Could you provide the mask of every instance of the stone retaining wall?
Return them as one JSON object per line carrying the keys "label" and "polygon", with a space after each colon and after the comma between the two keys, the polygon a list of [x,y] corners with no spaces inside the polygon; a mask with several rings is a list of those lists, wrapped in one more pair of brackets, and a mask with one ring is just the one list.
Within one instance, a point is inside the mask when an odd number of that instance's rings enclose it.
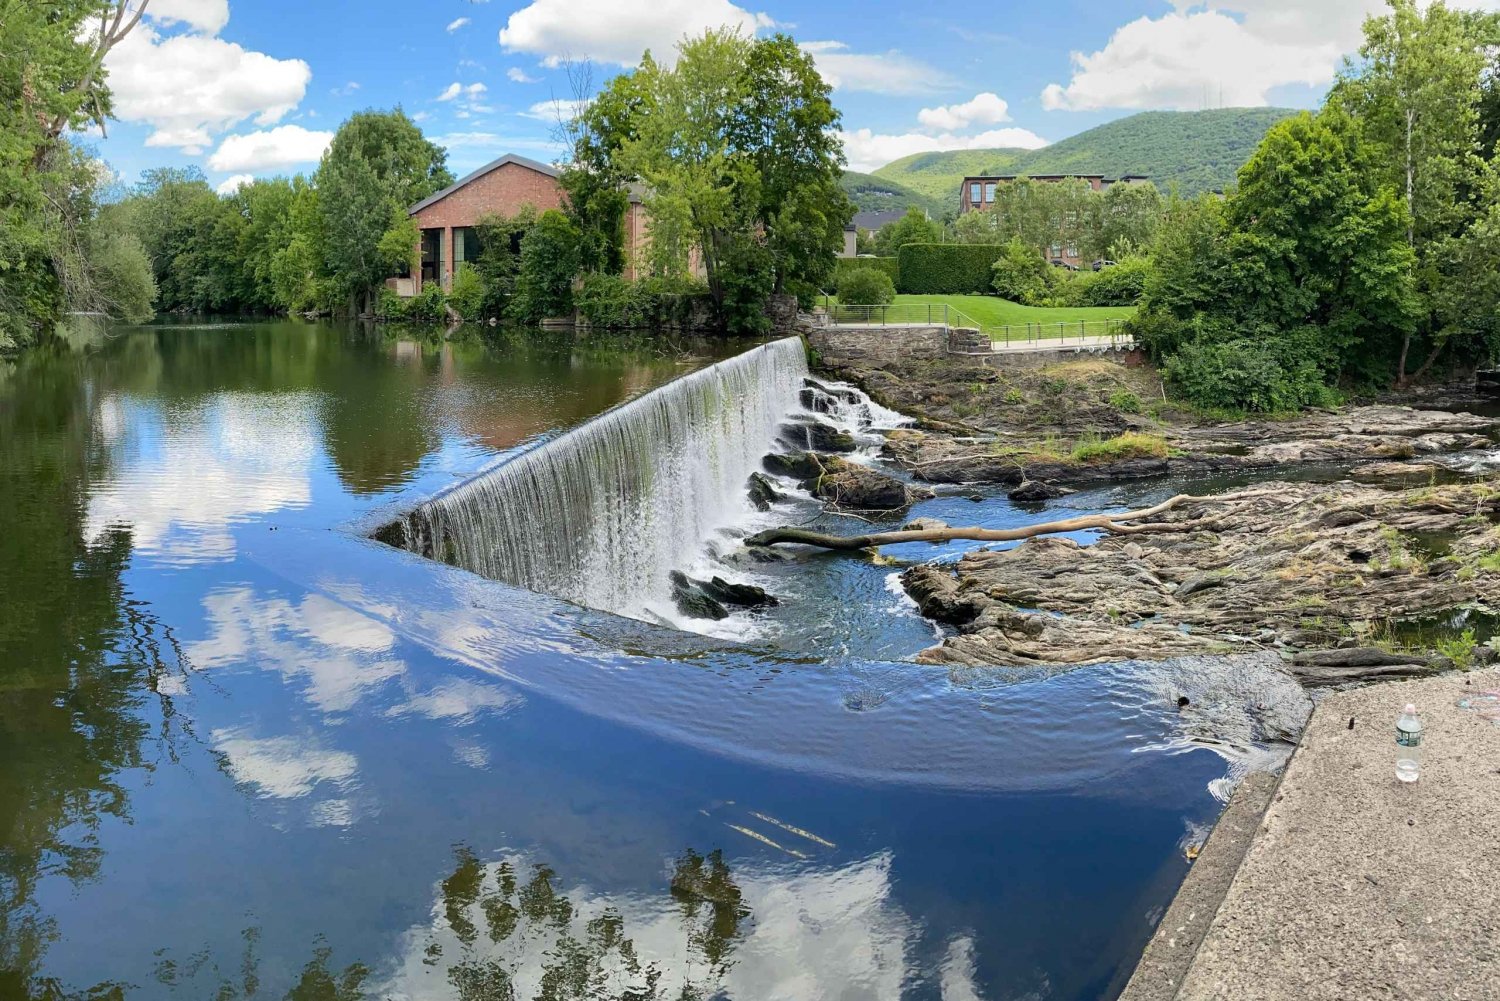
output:
{"label": "stone retaining wall", "polygon": [[812,327],[805,332],[809,343],[826,365],[835,366],[878,366],[888,361],[916,359],[937,359],[949,355],[949,331],[944,325],[929,326],[856,328],[852,327]]}

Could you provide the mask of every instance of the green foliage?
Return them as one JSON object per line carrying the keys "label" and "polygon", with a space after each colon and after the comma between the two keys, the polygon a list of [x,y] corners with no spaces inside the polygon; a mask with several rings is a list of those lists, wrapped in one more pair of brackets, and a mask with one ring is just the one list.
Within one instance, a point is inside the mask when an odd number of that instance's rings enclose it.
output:
{"label": "green foliage", "polygon": [[842,276],[855,271],[871,269],[880,271],[888,276],[894,284],[899,278],[899,259],[895,257],[857,257],[853,258],[839,258],[835,264],[833,280],[836,286]]}
{"label": "green foliage", "polygon": [[847,270],[839,275],[836,287],[837,294],[840,302],[846,304],[881,305],[893,302],[895,297],[895,287],[889,276],[882,270],[870,268]]}
{"label": "green foliage", "polygon": [[340,126],[315,175],[322,226],[322,245],[328,269],[351,295],[365,297],[400,265],[409,262],[415,242],[410,222],[404,209],[453,182],[443,149],[425,139],[417,125],[399,109],[389,112],[364,111],[353,115]]}
{"label": "green foliage", "polygon": [[572,292],[574,280],[579,271],[581,234],[571,220],[559,210],[553,209],[543,213],[522,240],[512,311],[513,315],[524,322],[535,322],[545,318],[565,316],[573,310]]}
{"label": "green foliage", "polygon": [[765,308],[767,300],[774,290],[774,274],[771,266],[772,254],[764,245],[747,235],[733,240],[722,252],[719,279],[721,289],[720,314],[725,333],[733,335],[761,336],[770,332],[770,319]]}
{"label": "green foliage", "polygon": [[1142,412],[1142,403],[1139,397],[1134,392],[1127,390],[1117,390],[1111,394],[1108,401],[1111,407],[1123,413],[1138,414]]}
{"label": "green foliage", "polygon": [[1142,256],[1122,260],[1097,272],[1085,270],[1073,274],[1058,287],[1055,297],[1056,304],[1072,306],[1135,306],[1141,299],[1151,267],[1149,260]]}
{"label": "green foliage", "polygon": [[1159,436],[1133,432],[1126,432],[1113,438],[1103,439],[1087,434],[1075,444],[1069,456],[1074,462],[1087,464],[1116,461],[1133,458],[1164,458],[1172,453],[1167,441]]}
{"label": "green foliage", "polygon": [[486,291],[483,279],[475,268],[465,265],[459,268],[453,277],[447,299],[447,303],[459,316],[468,321],[476,321],[484,315],[483,311],[486,299]]}
{"label": "green foliage", "polygon": [[1279,413],[1294,411],[1310,405],[1330,406],[1338,403],[1338,395],[1325,384],[1322,372],[1316,363],[1291,351],[1279,352],[1273,342],[1241,339],[1222,342],[1204,340],[1185,344],[1167,359],[1162,371],[1175,393],[1198,407],[1246,412]]}
{"label": "green foliage", "polygon": [[1017,236],[1004,246],[1001,257],[992,265],[994,291],[1003,298],[1028,305],[1046,305],[1054,282],[1052,272],[1056,271],[1036,251]]}
{"label": "green foliage", "polygon": [[903,294],[942,294],[946,293],[969,294],[986,292],[991,288],[994,278],[993,265],[1006,251],[1006,247],[998,245],[922,244],[906,244],[899,251],[900,275],[898,287]]}
{"label": "green foliage", "polygon": [[435,324],[443,322],[446,317],[446,298],[440,285],[432,280],[424,283],[420,292],[406,301],[398,318],[409,322],[421,324]]}
{"label": "green foliage", "polygon": [[1114,177],[1130,174],[1149,176],[1163,191],[1174,189],[1189,197],[1233,187],[1236,172],[1272,125],[1296,112],[1275,108],[1245,108],[1184,112],[1145,112],[1096,127],[1037,150],[1004,149],[968,150],[913,154],[881,167],[871,176],[904,185],[939,201],[946,210],[957,212],[960,180],[967,175],[1024,175],[1096,173]]}
{"label": "green foliage", "polygon": [[905,211],[914,207],[934,218],[941,219],[945,212],[952,212],[950,205],[951,199],[941,199],[933,198],[897,181],[869,174],[846,170],[840,179],[841,185],[859,212],[878,212]]}
{"label": "green foliage", "polygon": [[881,227],[874,235],[875,251],[879,256],[896,257],[901,247],[913,243],[937,243],[943,240],[943,229],[940,224],[929,219],[924,212],[916,208],[909,208],[902,217]]}
{"label": "green foliage", "polygon": [[1474,629],[1470,626],[1455,636],[1435,639],[1434,645],[1438,653],[1452,661],[1457,669],[1466,670],[1473,666],[1478,645]]}
{"label": "green foliage", "polygon": [[595,327],[611,329],[633,329],[645,327],[653,312],[653,297],[644,285],[616,275],[591,274],[584,277],[575,295],[575,304],[580,317]]}

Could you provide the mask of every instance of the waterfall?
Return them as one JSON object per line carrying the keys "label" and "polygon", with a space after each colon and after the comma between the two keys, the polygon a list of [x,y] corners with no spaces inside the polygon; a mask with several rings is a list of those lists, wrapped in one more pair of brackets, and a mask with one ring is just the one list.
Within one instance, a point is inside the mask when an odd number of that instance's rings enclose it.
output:
{"label": "waterfall", "polygon": [[780,422],[795,405],[808,370],[802,341],[794,337],[772,342],[673,381],[423,502],[401,522],[397,540],[385,529],[376,536],[482,575],[620,614],[639,615],[650,605],[669,602],[668,572],[699,552],[710,532],[749,510],[745,483],[772,445]]}

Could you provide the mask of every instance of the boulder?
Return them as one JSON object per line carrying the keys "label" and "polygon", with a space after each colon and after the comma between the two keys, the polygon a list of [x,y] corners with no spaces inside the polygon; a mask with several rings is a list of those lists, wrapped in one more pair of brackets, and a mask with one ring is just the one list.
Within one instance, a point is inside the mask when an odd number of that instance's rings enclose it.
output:
{"label": "boulder", "polygon": [[946,529],[950,527],[947,523],[935,518],[919,517],[909,521],[901,526],[902,531],[925,531]]}
{"label": "boulder", "polygon": [[811,479],[823,473],[826,469],[823,460],[819,457],[807,452],[794,452],[792,453],[771,453],[763,457],[762,464],[764,469],[771,474],[801,480]]}
{"label": "boulder", "polygon": [[673,572],[670,577],[674,602],[681,613],[689,617],[719,620],[727,617],[729,613],[723,604],[704,591],[696,582],[679,572]]}
{"label": "boulder", "polygon": [[779,604],[778,599],[758,586],[727,581],[721,577],[715,576],[708,581],[692,580],[693,584],[710,597],[726,605],[748,608],[772,606]]}
{"label": "boulder", "polygon": [[1040,480],[1027,479],[1022,481],[1018,486],[1008,492],[1007,496],[1011,501],[1026,502],[1037,502],[1056,499],[1075,492],[1076,491]]}
{"label": "boulder", "polygon": [[783,499],[783,496],[763,473],[754,472],[749,475],[747,486],[750,501],[757,510],[766,511],[770,509],[772,505]]}
{"label": "boulder", "polygon": [[909,568],[901,576],[902,586],[925,617],[949,624],[960,625],[973,621],[984,607],[982,602],[974,601],[965,596],[960,596],[958,580],[950,571],[934,566],[920,565]]}
{"label": "boulder", "polygon": [[780,426],[779,439],[792,447],[810,451],[832,453],[848,453],[856,450],[857,444],[852,435],[820,421],[808,418],[790,421]]}
{"label": "boulder", "polygon": [[803,486],[816,496],[841,509],[871,511],[897,511],[908,507],[917,499],[931,497],[931,491],[911,488],[899,480],[871,468],[834,457],[824,461],[825,470],[822,474],[804,481]]}

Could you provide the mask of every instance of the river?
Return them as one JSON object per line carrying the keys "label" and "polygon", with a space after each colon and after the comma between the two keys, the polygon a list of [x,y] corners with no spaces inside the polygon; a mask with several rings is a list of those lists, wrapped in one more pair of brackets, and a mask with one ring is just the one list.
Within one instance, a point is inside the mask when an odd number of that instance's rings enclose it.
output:
{"label": "river", "polygon": [[[740,634],[698,635],[604,614],[448,567],[369,540],[369,526],[621,403],[751,345],[484,331],[450,342],[380,330],[287,321],[184,322],[96,332],[0,366],[0,715],[0,997],[70,998],[117,986],[124,998],[453,998],[654,996],[794,998],[1090,999],[1113,996],[1187,868],[1184,850],[1216,816],[1225,776],[1275,748],[1213,749],[1183,730],[1172,703],[1194,674],[1111,664],[1041,676],[936,670],[903,662],[934,637],[890,583],[895,567],[823,554],[755,571],[788,600]],[[996,496],[945,493],[912,513],[995,525],[1042,519]],[[1130,503],[1157,487],[1075,495],[1068,505],[1093,510]],[[955,548],[897,547],[897,559],[929,559]]]}

